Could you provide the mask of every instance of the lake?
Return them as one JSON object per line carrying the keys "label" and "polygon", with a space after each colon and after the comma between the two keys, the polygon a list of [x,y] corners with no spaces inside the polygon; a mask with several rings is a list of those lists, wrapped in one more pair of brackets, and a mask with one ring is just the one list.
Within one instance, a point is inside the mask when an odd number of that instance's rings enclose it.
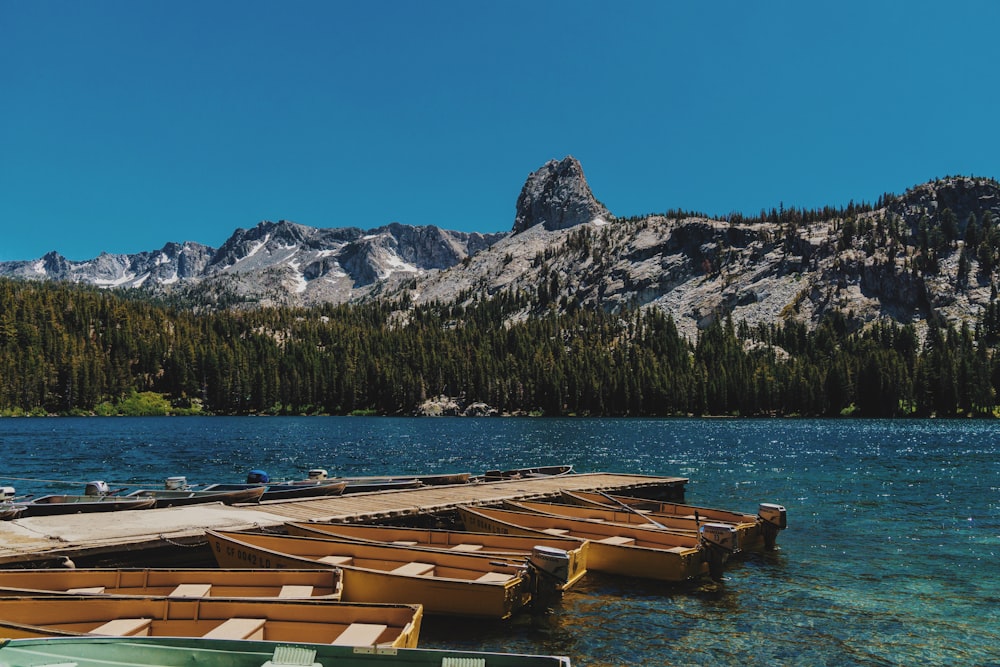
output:
{"label": "lake", "polygon": [[579,470],[690,477],[686,498],[689,503],[755,513],[759,502],[777,502],[787,507],[789,528],[779,535],[777,552],[752,555],[728,566],[724,582],[690,589],[591,574],[548,613],[522,615],[505,624],[425,618],[421,646],[568,654],[576,665],[1000,665],[1000,424],[990,421],[731,420],[727,419],[504,419],[331,417],[285,418],[56,418],[0,419],[1,483],[16,486],[18,493],[80,492],[88,480],[107,480],[112,487],[161,486],[165,477],[185,475],[191,483],[241,482],[250,468],[263,468],[274,478],[302,478],[310,467],[324,467],[334,476],[459,472],[571,462]]}

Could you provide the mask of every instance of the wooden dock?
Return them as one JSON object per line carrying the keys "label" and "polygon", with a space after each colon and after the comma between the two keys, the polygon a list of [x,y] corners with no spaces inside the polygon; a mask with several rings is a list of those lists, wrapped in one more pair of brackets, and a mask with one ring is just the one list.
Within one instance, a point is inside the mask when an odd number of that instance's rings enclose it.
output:
{"label": "wooden dock", "polygon": [[312,521],[371,522],[447,512],[459,505],[492,505],[508,500],[556,497],[561,490],[636,492],[681,500],[687,478],[602,473],[589,473],[559,476],[424,487],[416,489],[362,493],[313,499],[302,499],[233,506],[217,503],[170,508],[39,517],[0,522],[0,566],[57,561],[64,557],[75,559],[117,554],[132,554],[142,551],[203,545],[205,530],[279,529],[286,521]]}

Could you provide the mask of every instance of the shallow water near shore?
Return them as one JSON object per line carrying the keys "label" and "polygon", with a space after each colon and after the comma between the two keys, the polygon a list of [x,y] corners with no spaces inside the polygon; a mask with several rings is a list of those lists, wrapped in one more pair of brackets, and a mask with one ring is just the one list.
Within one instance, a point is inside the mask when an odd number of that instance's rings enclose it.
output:
{"label": "shallow water near shore", "polygon": [[16,486],[18,494],[79,493],[86,482],[99,479],[134,489],[162,486],[164,477],[185,475],[191,483],[240,482],[250,468],[264,468],[274,479],[303,477],[309,468],[324,467],[334,476],[461,472],[571,462],[579,472],[604,471],[688,477],[687,502],[754,513],[759,502],[778,502],[788,509],[789,528],[778,536],[779,551],[751,555],[727,567],[724,582],[689,588],[590,574],[546,613],[525,614],[505,623],[425,618],[421,646],[566,654],[578,665],[1000,665],[1000,444],[1000,424],[983,421],[913,421],[622,419],[203,418],[41,418],[0,420],[0,484]]}

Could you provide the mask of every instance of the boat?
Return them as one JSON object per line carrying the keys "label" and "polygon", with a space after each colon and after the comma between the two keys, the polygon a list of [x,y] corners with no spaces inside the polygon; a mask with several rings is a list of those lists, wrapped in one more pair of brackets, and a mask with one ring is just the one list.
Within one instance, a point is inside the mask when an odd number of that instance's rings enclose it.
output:
{"label": "boat", "polygon": [[43,496],[20,504],[23,508],[19,518],[80,513],[101,512],[148,509],[153,507],[156,502],[155,498],[129,498],[109,495],[105,496],[87,495],[68,495],[57,494]]}
{"label": "boat", "polygon": [[199,488],[204,492],[224,492],[245,489],[262,489],[262,494],[259,498],[259,502],[308,498],[341,495],[346,488],[346,484],[332,481],[324,483],[307,483],[303,482],[270,484],[265,485],[257,484],[228,484],[224,483],[212,484]]}
{"label": "boat", "polygon": [[[388,476],[353,477],[337,477],[332,479],[341,480],[356,484],[388,482],[404,482],[411,483],[415,480],[422,485],[451,485],[468,483],[471,479],[471,472],[456,473],[424,474],[412,475]],[[321,468],[315,468],[308,472],[308,480],[328,480],[328,470]]]}
{"label": "boat", "polygon": [[593,521],[538,513],[480,507],[458,506],[458,511],[466,529],[470,531],[528,535],[558,535],[591,541],[587,556],[587,570],[619,575],[680,583],[692,581],[709,574],[708,551],[696,536]]}
{"label": "boat", "polygon": [[227,490],[192,490],[188,489],[178,490],[138,490],[121,497],[139,499],[150,498],[154,499],[154,508],[163,508],[213,502],[218,502],[228,505],[239,503],[253,503],[258,502],[267,490],[266,486]]}
{"label": "boat", "polygon": [[412,549],[426,549],[448,553],[471,553],[499,558],[522,560],[531,556],[534,547],[541,546],[565,551],[569,555],[567,582],[558,586],[559,590],[565,590],[581,579],[586,572],[586,556],[589,542],[554,536],[524,536],[431,529],[316,522],[289,522],[285,524],[285,532],[293,536],[321,538],[327,537],[373,544],[405,546]]}
{"label": "boat", "polygon": [[23,512],[25,508],[23,504],[9,503],[0,503],[0,520],[12,520],[18,518]]}
{"label": "boat", "polygon": [[492,481],[544,477],[557,476],[570,474],[574,473],[572,465],[555,465],[551,466],[533,467],[505,470],[486,470],[482,477],[483,481]]}
{"label": "boat", "polygon": [[300,666],[323,667],[439,667],[443,666],[536,667],[572,667],[569,657],[420,648],[365,649],[316,643],[162,637],[114,637],[81,636],[40,639],[0,640],[0,664],[4,667],[34,667],[40,665],[86,667],[105,667],[111,663],[119,667],[146,667],[150,665],[165,667],[259,667]]}
{"label": "boat", "polygon": [[0,636],[14,638],[92,635],[170,637],[200,637],[222,639],[248,639],[268,641],[330,643],[353,646],[413,647],[417,645],[422,614],[419,605],[391,604],[349,604],[337,601],[93,596],[27,596],[14,598],[0,598]]}
{"label": "boat", "polygon": [[641,512],[626,505],[592,505],[569,504],[522,500],[505,502],[504,506],[514,510],[547,513],[556,515],[630,525],[652,530],[662,530],[692,535],[703,535],[703,528],[709,525],[709,534],[705,539],[715,540],[719,534],[731,533],[731,537],[717,545],[726,549],[730,554],[742,552],[746,543],[759,543],[760,525],[757,521],[736,523],[721,521],[705,521],[692,517]]}
{"label": "boat", "polygon": [[107,568],[0,569],[0,596],[23,595],[56,595],[60,596],[83,595],[114,595],[176,597],[318,599],[337,600],[341,597],[341,574],[339,570],[302,569],[290,570],[226,569],[212,568],[200,569]]}
{"label": "boat", "polygon": [[787,513],[784,506],[760,502],[757,515],[691,505],[619,495],[604,494],[599,492],[571,491],[562,490],[561,496],[564,501],[571,504],[604,506],[623,505],[650,516],[658,522],[668,517],[684,518],[698,522],[713,522],[730,523],[740,526],[753,523],[754,528],[746,528],[740,533],[741,547],[745,551],[762,549],[769,550],[774,549],[778,531],[787,528]]}
{"label": "boat", "polygon": [[563,551],[537,546],[530,560],[502,561],[489,556],[412,549],[404,546],[377,545],[330,538],[321,539],[269,534],[208,530],[205,534],[219,567],[295,568],[336,566],[342,570],[343,584],[342,600],[354,602],[403,602],[423,605],[425,613],[504,619],[531,603],[533,598],[541,600],[556,590],[552,580],[567,581],[569,556]]}

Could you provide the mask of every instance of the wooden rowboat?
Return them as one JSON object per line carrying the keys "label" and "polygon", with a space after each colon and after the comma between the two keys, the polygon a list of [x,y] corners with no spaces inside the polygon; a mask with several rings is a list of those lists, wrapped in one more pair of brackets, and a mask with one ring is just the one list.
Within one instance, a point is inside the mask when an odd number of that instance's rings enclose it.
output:
{"label": "wooden rowboat", "polygon": [[422,616],[420,605],[401,605],[347,604],[335,601],[91,596],[0,598],[0,636],[15,638],[69,636],[85,634],[124,636],[185,637],[326,643],[357,646],[416,647]]}
{"label": "wooden rowboat", "polygon": [[528,512],[499,509],[459,506],[458,510],[466,529],[470,531],[528,535],[559,535],[590,541],[587,559],[587,569],[619,575],[685,583],[708,574],[706,551],[695,536],[648,530],[642,528]]}
{"label": "wooden rowboat", "polygon": [[267,489],[265,486],[231,490],[169,490],[165,489],[147,490],[138,490],[124,496],[124,498],[146,499],[151,497],[154,501],[154,508],[163,508],[213,502],[220,502],[227,505],[238,503],[254,503],[259,501]]}
{"label": "wooden rowboat", "polygon": [[534,595],[540,594],[541,578],[522,562],[509,563],[487,556],[410,549],[402,546],[375,545],[330,538],[322,539],[254,533],[207,531],[206,535],[213,553],[220,567],[294,568],[336,566],[342,570],[343,584],[342,599],[348,601],[383,602],[403,602],[423,605],[425,613],[484,617],[504,619],[530,603]]}
{"label": "wooden rowboat", "polygon": [[22,503],[24,508],[19,518],[81,513],[147,509],[152,508],[156,502],[154,498],[131,499],[115,496],[75,495],[47,495]]}
{"label": "wooden rowboat", "polygon": [[318,538],[330,537],[373,544],[404,546],[413,549],[427,549],[449,553],[471,553],[491,556],[495,558],[522,560],[531,556],[534,548],[539,545],[565,551],[569,557],[569,569],[566,583],[558,587],[564,591],[582,578],[586,572],[586,558],[589,542],[554,536],[522,536],[429,529],[351,524],[289,522],[284,525],[288,535]]}
{"label": "wooden rowboat", "polygon": [[777,532],[786,527],[786,516],[785,509],[778,505],[763,503],[759,506],[757,515],[677,503],[624,496],[582,491],[567,491],[563,490],[560,495],[564,501],[571,504],[609,507],[616,504],[625,505],[639,512],[647,514],[659,523],[671,517],[703,522],[713,522],[730,523],[740,527],[740,548],[745,551],[774,548]]}
{"label": "wooden rowboat", "polygon": [[555,465],[505,470],[489,470],[484,473],[483,478],[486,481],[492,481],[565,475],[573,473],[573,465]]}
{"label": "wooden rowboat", "polygon": [[487,665],[491,667],[570,667],[570,660],[565,657],[485,652],[409,648],[387,649],[364,649],[322,644],[192,638],[150,637],[82,637],[0,640],[0,665],[7,667],[34,667],[40,665],[72,665],[76,667],[105,667],[110,664],[122,667],[147,667],[154,664],[163,667],[246,667],[308,665],[315,667],[426,667]]}
{"label": "wooden rowboat", "polygon": [[82,568],[76,569],[20,569],[0,570],[0,596],[21,595],[114,595],[174,597],[317,599],[336,600],[341,598],[341,578],[339,570],[300,569],[296,570],[198,569]]}
{"label": "wooden rowboat", "polygon": [[346,487],[346,483],[331,481],[308,481],[278,484],[212,484],[200,488],[204,492],[210,492],[231,491],[245,489],[262,489],[262,494],[259,499],[260,502],[341,495]]}

